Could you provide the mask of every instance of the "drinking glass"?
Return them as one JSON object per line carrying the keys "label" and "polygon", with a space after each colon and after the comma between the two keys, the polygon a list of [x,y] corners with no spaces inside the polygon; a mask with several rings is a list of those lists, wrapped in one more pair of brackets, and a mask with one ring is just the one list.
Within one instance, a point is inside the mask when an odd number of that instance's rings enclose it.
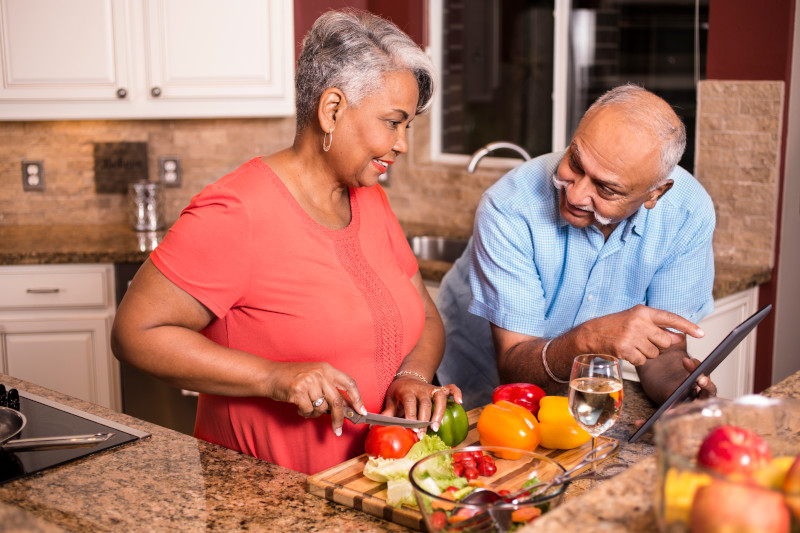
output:
{"label": "drinking glass", "polygon": [[[572,367],[569,390],[569,410],[579,425],[591,435],[592,448],[596,448],[596,438],[616,423],[621,413],[623,396],[623,385],[619,360],[612,356],[601,354],[584,354],[575,357]],[[596,464],[592,462],[592,472],[596,472]]]}

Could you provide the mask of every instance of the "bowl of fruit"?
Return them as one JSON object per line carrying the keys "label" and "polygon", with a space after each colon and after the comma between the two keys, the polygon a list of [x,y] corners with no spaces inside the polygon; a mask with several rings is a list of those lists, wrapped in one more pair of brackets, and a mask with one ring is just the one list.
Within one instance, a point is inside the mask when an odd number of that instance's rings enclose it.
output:
{"label": "bowl of fruit", "polygon": [[716,398],[682,405],[668,412],[655,426],[659,483],[656,493],[656,512],[660,531],[672,533],[705,533],[726,531],[770,533],[787,533],[800,530],[800,401],[749,395],[733,401]]}
{"label": "bowl of fruit", "polygon": [[551,480],[565,473],[564,466],[544,455],[515,448],[481,446],[470,446],[437,452],[416,462],[409,472],[409,478],[420,510],[429,532],[468,531],[489,531],[506,532],[532,521],[561,503],[568,484],[550,484]]}

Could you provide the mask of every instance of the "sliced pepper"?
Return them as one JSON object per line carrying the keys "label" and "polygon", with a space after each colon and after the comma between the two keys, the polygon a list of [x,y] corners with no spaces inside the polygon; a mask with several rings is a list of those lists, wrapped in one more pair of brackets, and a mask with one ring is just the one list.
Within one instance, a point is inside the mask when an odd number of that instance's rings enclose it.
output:
{"label": "sliced pepper", "polygon": [[441,423],[439,429],[435,432],[429,427],[426,433],[438,435],[447,446],[454,447],[464,441],[469,431],[469,424],[467,415],[462,405],[458,404],[453,399],[448,399],[444,415]]}
{"label": "sliced pepper", "polygon": [[543,389],[533,384],[527,383],[512,383],[498,386],[493,390],[492,402],[496,403],[501,400],[506,400],[521,406],[525,408],[536,416],[539,410],[539,400],[546,395]]}
{"label": "sliced pepper", "polygon": [[555,449],[571,449],[580,446],[591,439],[590,435],[579,426],[569,411],[567,398],[559,396],[545,396],[540,400],[539,421],[539,426],[541,438],[541,445],[546,448]]}
{"label": "sliced pepper", "polygon": [[[506,400],[502,400],[486,406],[481,413],[477,426],[481,444],[485,446],[496,446],[516,448],[530,451],[534,451],[539,444],[540,440],[539,424],[535,416],[529,410]],[[514,460],[519,458],[520,454],[499,451],[495,454],[501,458]]]}

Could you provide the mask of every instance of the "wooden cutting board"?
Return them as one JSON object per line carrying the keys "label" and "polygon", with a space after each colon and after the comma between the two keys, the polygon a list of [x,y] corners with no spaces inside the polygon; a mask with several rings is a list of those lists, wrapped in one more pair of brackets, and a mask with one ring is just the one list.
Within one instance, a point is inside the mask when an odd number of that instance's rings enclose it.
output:
{"label": "wooden cutting board", "polygon": [[[387,492],[385,483],[378,483],[367,478],[362,473],[368,458],[366,454],[357,457],[307,478],[306,489],[310,493],[340,504],[368,513],[394,523],[424,532],[424,521],[418,508],[404,505],[398,509],[388,505],[386,500]],[[556,450],[540,447],[535,451],[557,461],[567,470],[578,464],[591,447],[591,440],[580,447],[570,450]],[[468,412],[469,432],[465,440],[458,448],[480,444],[477,429],[477,421],[484,407],[479,407]],[[598,445],[615,439],[599,436]]]}

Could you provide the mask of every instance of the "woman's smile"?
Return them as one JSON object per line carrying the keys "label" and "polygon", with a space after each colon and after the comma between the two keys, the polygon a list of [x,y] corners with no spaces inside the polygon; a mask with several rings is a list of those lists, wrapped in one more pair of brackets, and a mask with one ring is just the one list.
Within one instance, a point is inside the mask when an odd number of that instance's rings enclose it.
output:
{"label": "woman's smile", "polygon": [[394,163],[394,161],[379,159],[373,159],[372,162],[373,166],[382,174],[388,171],[389,166]]}

